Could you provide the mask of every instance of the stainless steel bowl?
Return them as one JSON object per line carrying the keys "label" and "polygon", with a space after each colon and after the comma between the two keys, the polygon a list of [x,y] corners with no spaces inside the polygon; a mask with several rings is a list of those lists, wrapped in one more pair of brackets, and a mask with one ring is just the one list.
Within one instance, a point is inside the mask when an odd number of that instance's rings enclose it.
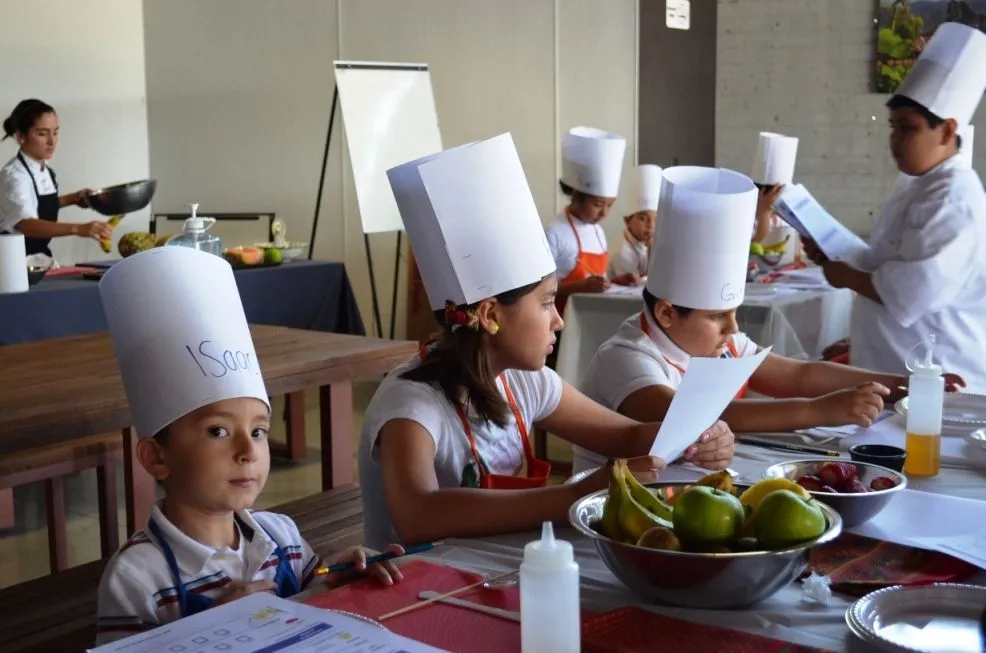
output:
{"label": "stainless steel bowl", "polygon": [[809,493],[819,501],[829,506],[839,513],[842,518],[844,528],[851,528],[863,524],[883,510],[895,494],[905,489],[907,485],[907,476],[888,468],[863,462],[826,459],[800,459],[776,464],[769,467],[762,473],[765,478],[775,478],[782,477],[796,481],[802,476],[816,474],[825,463],[838,462],[854,465],[857,470],[857,475],[861,482],[868,487],[871,481],[877,477],[886,476],[895,480],[896,484],[894,488],[864,493],[843,493],[837,494],[813,491]]}
{"label": "stainless steel bowl", "polygon": [[96,190],[86,197],[86,201],[89,207],[101,214],[108,216],[112,216],[129,213],[141,210],[149,204],[156,191],[156,180],[147,179]]}
{"label": "stainless steel bowl", "polygon": [[[699,609],[733,609],[746,607],[764,600],[800,577],[808,566],[810,550],[815,546],[835,539],[842,531],[842,521],[837,512],[822,503],[829,527],[819,538],[788,549],[733,553],[697,553],[649,549],[612,540],[596,532],[591,526],[601,518],[608,490],[602,490],[582,498],[570,508],[569,519],[574,528],[591,540],[604,563],[625,585],[648,601]],[[648,487],[657,488],[662,496],[669,497],[684,490],[686,484],[656,483]],[[747,485],[736,484],[739,489],[746,489]]]}
{"label": "stainless steel bowl", "polygon": [[34,265],[28,265],[27,268],[29,285],[32,286],[36,284],[47,274],[50,267]]}

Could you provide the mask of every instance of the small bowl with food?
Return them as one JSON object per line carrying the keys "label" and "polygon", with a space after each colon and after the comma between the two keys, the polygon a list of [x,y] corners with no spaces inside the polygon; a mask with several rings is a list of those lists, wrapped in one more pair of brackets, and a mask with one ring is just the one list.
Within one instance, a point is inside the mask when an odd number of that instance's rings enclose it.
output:
{"label": "small bowl with food", "polygon": [[877,515],[888,505],[895,495],[907,488],[907,479],[903,474],[892,469],[871,463],[840,461],[829,459],[800,459],[776,464],[769,467],[763,473],[764,478],[785,478],[797,483],[808,491],[812,497],[829,506],[839,513],[845,528],[851,528],[863,524]]}

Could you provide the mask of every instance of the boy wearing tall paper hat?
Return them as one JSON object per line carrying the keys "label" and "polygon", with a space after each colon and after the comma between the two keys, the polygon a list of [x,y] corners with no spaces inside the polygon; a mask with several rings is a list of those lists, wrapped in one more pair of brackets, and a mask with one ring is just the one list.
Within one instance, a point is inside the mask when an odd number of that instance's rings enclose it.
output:
{"label": "boy wearing tall paper hat", "polygon": [[[103,276],[99,288],[133,420],[138,433],[137,458],[145,470],[163,487],[165,498],[153,507],[146,528],[135,533],[107,565],[98,591],[98,642],[115,640],[256,592],[274,592],[283,598],[298,593],[311,583],[321,562],[289,516],[249,510],[268,478],[270,462],[267,437],[270,426],[270,406],[259,364],[231,268],[221,257],[191,249],[174,247],[140,253],[115,265]],[[372,573],[387,585],[400,577],[396,567],[389,563],[372,567]],[[365,569],[365,551],[357,546],[337,556],[337,560],[356,560],[358,569]]]}
{"label": "boy wearing tall paper hat", "polygon": [[756,262],[772,266],[790,263],[797,248],[797,240],[791,242],[794,231],[779,218],[771,207],[780,196],[785,186],[792,183],[797,159],[798,138],[771,132],[760,132],[754,161],[752,177],[759,190],[757,212],[751,242],[750,253],[756,258]]}
{"label": "boy wearing tall paper hat", "polygon": [[637,166],[635,176],[636,211],[624,217],[625,227],[620,252],[611,265],[611,273],[614,278],[630,276],[639,282],[644,282],[649,266],[649,254],[657,217],[657,211],[660,192],[662,170],[659,166],[648,164]]}
{"label": "boy wearing tall paper hat", "polygon": [[566,133],[562,145],[562,177],[560,181],[561,191],[571,199],[559,217],[546,228],[547,240],[557,271],[559,281],[558,306],[562,314],[568,295],[575,293],[602,293],[612,282],[626,284],[633,283],[633,276],[625,275],[612,279],[607,279],[609,259],[607,239],[600,223],[607,217],[618,194],[626,145],[625,139],[618,135],[590,127],[578,126]]}
{"label": "boy wearing tall paper hat", "polygon": [[958,23],[945,23],[940,26],[897,91],[887,103],[890,115],[890,151],[906,182],[896,184],[868,238],[870,249],[858,269],[843,262],[829,261],[812,241],[805,241],[805,250],[822,268],[832,286],[849,288],[857,294],[852,317],[850,358],[853,364],[890,373],[907,373],[909,357],[934,334],[937,362],[963,378],[970,392],[986,394],[986,370],[976,354],[986,349],[986,266],[986,195],[979,177],[960,153],[971,145],[960,136],[967,129],[986,88],[986,33]]}
{"label": "boy wearing tall paper hat", "polygon": [[[600,347],[584,374],[583,392],[598,402],[638,421],[662,421],[693,357],[742,357],[756,354],[762,348],[737,328],[736,311],[743,301],[746,284],[747,240],[754,222],[759,194],[752,179],[731,170],[694,167],[665,168],[660,204],[661,220],[655,235],[650,272],[644,292],[645,310],[623,322],[617,333]],[[868,427],[884,408],[884,398],[907,379],[902,376],[877,374],[837,364],[795,360],[771,353],[750,377],[749,388],[767,398],[746,398],[747,388],[743,388],[722,416],[734,432],[783,432],[814,426],[856,424]],[[581,448],[575,448],[575,472],[605,464],[605,459]],[[685,460],[707,467],[725,462],[705,457],[695,448],[685,453]]]}
{"label": "boy wearing tall paper hat", "polygon": [[[639,423],[596,404],[566,383],[544,363],[563,324],[554,304],[558,284],[551,252],[511,135],[503,135],[458,147],[387,171],[432,309],[443,328],[439,338],[393,372],[381,384],[366,411],[358,457],[364,504],[364,525],[367,544],[396,540],[407,544],[453,537],[479,537],[534,528],[545,520],[564,521],[572,501],[608,484],[605,471],[570,485],[547,485],[551,465],[534,456],[530,435],[536,426],[606,456],[632,458],[631,465],[643,479],[653,479],[664,462],[646,457],[660,425]],[[706,450],[731,445],[732,434],[720,423],[707,434]]]}

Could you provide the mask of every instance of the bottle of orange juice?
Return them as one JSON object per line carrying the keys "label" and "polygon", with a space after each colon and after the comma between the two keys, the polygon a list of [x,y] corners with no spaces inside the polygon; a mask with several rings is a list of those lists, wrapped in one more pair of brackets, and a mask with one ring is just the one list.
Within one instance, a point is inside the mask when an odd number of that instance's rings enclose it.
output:
{"label": "bottle of orange juice", "polygon": [[942,367],[933,362],[934,335],[932,335],[928,344],[925,357],[907,365],[912,373],[909,380],[906,426],[906,457],[904,471],[907,475],[928,477],[937,475],[940,470],[940,446],[945,386]]}

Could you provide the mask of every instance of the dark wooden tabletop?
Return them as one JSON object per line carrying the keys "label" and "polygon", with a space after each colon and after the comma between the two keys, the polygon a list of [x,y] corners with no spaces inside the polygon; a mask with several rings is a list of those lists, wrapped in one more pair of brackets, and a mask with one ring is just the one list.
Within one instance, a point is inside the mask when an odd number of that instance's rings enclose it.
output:
{"label": "dark wooden tabletop", "polygon": [[[46,340],[0,347],[0,455],[126,428],[133,424],[108,331],[80,336]],[[268,392],[272,396],[340,382],[372,377],[387,372],[417,352],[418,343],[267,326],[251,325],[251,331]]]}

